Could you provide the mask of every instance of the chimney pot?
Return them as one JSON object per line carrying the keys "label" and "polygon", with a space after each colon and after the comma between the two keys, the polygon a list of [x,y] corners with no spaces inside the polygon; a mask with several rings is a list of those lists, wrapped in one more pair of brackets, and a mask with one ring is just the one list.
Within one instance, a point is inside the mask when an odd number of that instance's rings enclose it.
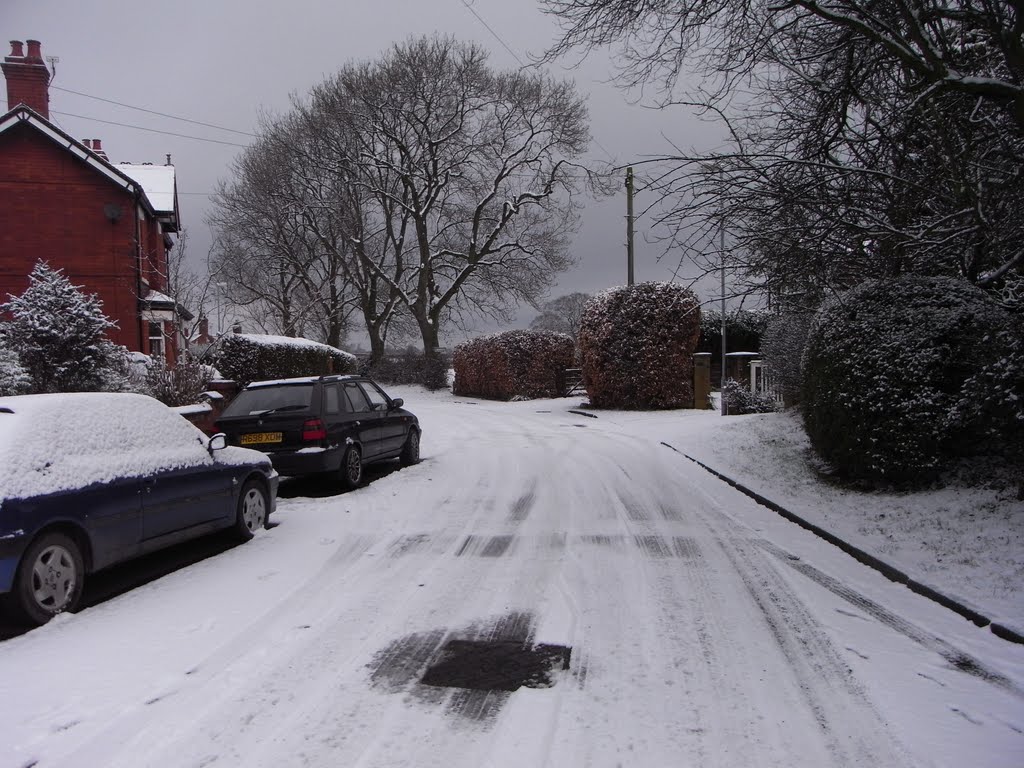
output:
{"label": "chimney pot", "polygon": [[90,139],[83,139],[82,142],[86,148],[91,149],[92,149],[92,140]]}
{"label": "chimney pot", "polygon": [[92,139],[92,148],[97,152],[102,152],[101,143],[101,139]]}
{"label": "chimney pot", "polygon": [[40,41],[28,39],[28,56],[22,57],[22,43],[18,41],[11,41],[12,49],[12,56],[6,57],[0,64],[6,81],[7,91],[7,105],[10,110],[22,104],[39,113],[44,119],[49,119],[49,95],[48,90],[51,74],[42,58]]}

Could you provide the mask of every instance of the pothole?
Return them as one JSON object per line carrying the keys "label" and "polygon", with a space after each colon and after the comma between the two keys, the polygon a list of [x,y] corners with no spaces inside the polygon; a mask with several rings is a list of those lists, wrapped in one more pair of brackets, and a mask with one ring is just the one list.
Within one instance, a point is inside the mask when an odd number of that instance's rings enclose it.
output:
{"label": "pothole", "polygon": [[440,649],[434,663],[427,669],[420,682],[424,685],[488,691],[515,691],[521,687],[546,688],[554,686],[553,673],[557,669],[568,670],[570,665],[571,648],[557,645],[541,644],[530,646],[516,640],[451,640]]}

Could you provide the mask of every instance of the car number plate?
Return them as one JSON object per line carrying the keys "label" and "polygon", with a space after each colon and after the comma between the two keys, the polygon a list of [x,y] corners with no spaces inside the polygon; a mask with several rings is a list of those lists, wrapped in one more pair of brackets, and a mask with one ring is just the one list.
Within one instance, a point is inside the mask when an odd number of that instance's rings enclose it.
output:
{"label": "car number plate", "polygon": [[240,442],[241,445],[248,445],[266,443],[278,443],[282,442],[282,432],[264,432],[262,433],[256,433],[241,435]]}

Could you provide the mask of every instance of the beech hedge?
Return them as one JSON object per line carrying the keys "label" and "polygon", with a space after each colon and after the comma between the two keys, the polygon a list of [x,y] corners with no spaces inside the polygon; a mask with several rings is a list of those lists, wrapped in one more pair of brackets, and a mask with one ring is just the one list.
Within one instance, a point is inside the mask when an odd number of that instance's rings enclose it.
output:
{"label": "beech hedge", "polygon": [[476,338],[458,345],[453,351],[453,365],[455,376],[453,390],[455,394],[501,400],[542,398],[561,396],[565,369],[573,366],[575,346],[570,335],[551,331],[529,330],[514,330]]}
{"label": "beech hedge", "polygon": [[210,355],[211,361],[224,377],[235,381],[244,386],[253,381],[336,374],[355,374],[358,367],[357,358],[351,354],[325,344],[306,339],[252,334],[228,334],[221,338]]}
{"label": "beech hedge", "polygon": [[693,407],[693,356],[700,334],[700,305],[695,293],[679,285],[662,282],[645,282],[633,286],[614,288],[595,296],[584,311],[579,338],[583,382],[592,405],[599,408],[650,409]]}

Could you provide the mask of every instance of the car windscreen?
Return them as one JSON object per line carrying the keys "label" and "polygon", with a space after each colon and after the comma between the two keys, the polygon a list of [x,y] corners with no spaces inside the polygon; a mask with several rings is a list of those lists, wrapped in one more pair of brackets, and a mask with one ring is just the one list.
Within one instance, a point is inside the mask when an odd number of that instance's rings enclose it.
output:
{"label": "car windscreen", "polygon": [[310,406],[313,389],[313,383],[278,385],[243,390],[230,404],[222,414],[227,417],[264,414],[270,412],[283,412],[307,410]]}

